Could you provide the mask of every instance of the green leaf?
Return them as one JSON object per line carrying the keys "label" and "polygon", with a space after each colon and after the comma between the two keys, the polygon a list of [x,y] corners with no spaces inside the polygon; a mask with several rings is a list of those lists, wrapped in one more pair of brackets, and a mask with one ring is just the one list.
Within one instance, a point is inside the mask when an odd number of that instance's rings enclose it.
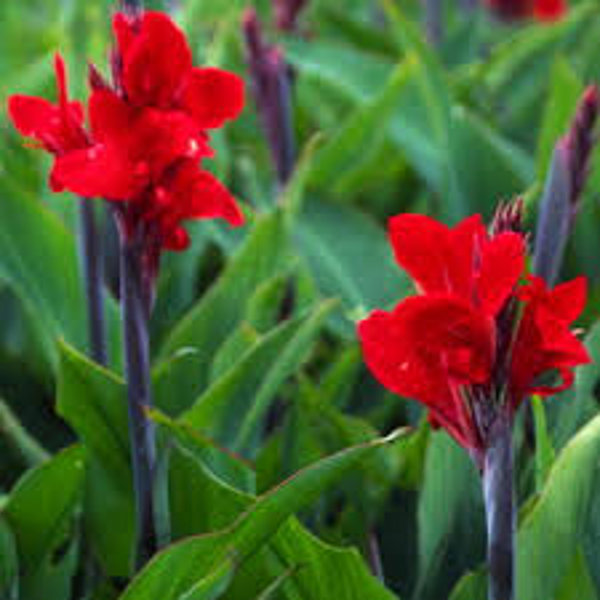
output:
{"label": "green leaf", "polygon": [[564,57],[558,56],[552,67],[550,83],[550,87],[542,120],[541,130],[539,135],[536,156],[536,168],[538,181],[543,181],[545,173],[549,166],[554,147],[559,137],[565,133],[573,116],[577,101],[584,87],[579,77]]}
{"label": "green leaf", "polygon": [[555,453],[548,432],[546,421],[544,404],[540,396],[534,395],[531,399],[533,410],[536,446],[535,453],[535,473],[536,489],[539,493],[543,487],[551,467],[554,461]]}
{"label": "green leaf", "polygon": [[583,553],[580,548],[576,553],[569,567],[566,575],[560,585],[556,600],[598,600],[593,581],[591,578],[586,560]]}
{"label": "green leaf", "polygon": [[454,588],[448,600],[485,600],[487,597],[487,576],[484,570],[479,570],[472,573],[468,573],[462,577]]}
{"label": "green leaf", "polygon": [[314,277],[318,288],[323,296],[340,298],[347,318],[338,317],[336,324],[339,331],[354,339],[355,335],[354,318],[365,311],[390,305],[397,302],[408,289],[408,277],[396,266],[385,233],[366,215],[350,207],[314,201],[306,202],[304,212],[300,215],[295,233],[297,247],[305,258]]}
{"label": "green leaf", "polygon": [[384,84],[388,77],[393,66],[392,62],[369,53],[358,51],[346,45],[336,44],[329,41],[313,40],[309,42],[289,39],[285,41],[286,59],[304,75],[309,75],[321,82],[325,82],[353,101],[363,102],[373,97]]}
{"label": "green leaf", "polygon": [[450,197],[444,198],[440,210],[449,220],[456,221],[474,212],[481,213],[490,218],[499,199],[510,198],[530,185],[534,176],[533,163],[528,155],[472,113],[460,107],[456,107],[452,112],[449,159],[450,163]]}
{"label": "green leaf", "polygon": [[467,453],[443,431],[431,435],[426,457],[424,480],[419,501],[418,514],[419,549],[419,577],[415,597],[436,599],[446,596],[457,578],[468,568],[475,566],[484,555],[484,542],[483,503],[478,474]]}
{"label": "green leaf", "polygon": [[[96,365],[67,345],[62,343],[57,395],[57,410],[76,432],[81,440],[86,451],[86,463],[88,468],[85,496],[85,524],[89,539],[107,572],[115,576],[125,576],[129,575],[133,538],[134,519],[128,432],[126,391],[124,383],[110,372]],[[106,526],[106,514],[111,514],[111,527]]]}
{"label": "green leaf", "polygon": [[266,413],[274,396],[286,379],[299,370],[324,322],[336,305],[336,301],[324,301],[309,315],[289,342],[270,368],[246,412],[237,435],[235,447],[241,451],[248,450],[252,439],[256,434],[261,420]]}
{"label": "green leaf", "polygon": [[202,391],[208,380],[210,365],[215,352],[243,318],[246,306],[246,300],[260,283],[271,277],[285,266],[288,256],[286,234],[281,215],[275,213],[258,220],[244,245],[230,262],[220,278],[191,311],[187,313],[170,334],[160,351],[160,355],[163,359],[184,347],[199,348],[200,360],[197,369],[186,377],[185,385],[190,389],[194,390],[196,395]]}
{"label": "green leaf", "polygon": [[559,586],[573,560],[582,536],[588,526],[591,508],[596,500],[594,493],[598,488],[600,448],[600,416],[597,416],[579,431],[561,452],[550,471],[545,487],[536,504],[528,513],[519,527],[517,542],[517,571],[516,596],[521,600],[537,600],[541,598],[553,598],[558,592]]}
{"label": "green leaf", "polygon": [[352,168],[353,163],[358,161],[363,153],[362,149],[369,147],[385,134],[387,122],[396,108],[401,94],[409,78],[413,77],[416,70],[416,61],[407,60],[400,63],[394,70],[383,88],[373,99],[358,107],[316,154],[311,166],[310,181],[313,185],[329,185],[338,179],[344,171]]}
{"label": "green leaf", "polygon": [[0,595],[7,600],[18,600],[18,559],[15,538],[5,519],[0,516]]}
{"label": "green leaf", "polygon": [[303,325],[310,316],[308,313],[284,322],[263,337],[199,397],[191,409],[182,415],[181,420],[226,446],[231,446],[235,443],[242,416],[246,412],[249,401],[257,395],[270,371],[287,346],[291,344]]}
{"label": "green leaf", "polygon": [[549,413],[553,418],[552,434],[555,447],[559,448],[563,447],[576,431],[598,413],[598,407],[595,397],[596,387],[600,381],[600,322],[596,322],[585,338],[585,345],[591,357],[591,363],[579,367],[576,371],[574,389],[547,400],[549,404]]}
{"label": "green leaf", "polygon": [[68,600],[71,596],[71,580],[76,569],[77,545],[73,535],[75,520],[81,501],[84,473],[84,468],[82,448],[74,446],[58,454],[49,461],[27,472],[14,488],[3,511],[4,516],[14,534],[20,565],[20,590],[22,597],[31,600],[46,600],[50,597],[57,600]]}
{"label": "green leaf", "polygon": [[[53,214],[37,199],[22,191],[5,177],[0,187],[0,277],[7,280],[25,304],[30,315],[39,325],[45,357],[51,366],[56,367],[58,357],[55,345],[56,338],[61,337],[80,348],[86,348],[87,327],[82,285],[79,281],[77,255],[73,237]],[[116,306],[107,300],[110,317],[109,323],[116,324]],[[118,350],[116,342],[112,347],[113,357]]]}
{"label": "green leaf", "polygon": [[233,555],[236,560],[242,561],[252,555],[266,543],[286,520],[298,510],[314,501],[323,490],[331,486],[345,473],[377,448],[394,440],[394,435],[373,442],[350,448],[324,459],[300,472],[270,492],[260,497],[232,527],[218,534],[190,538],[175,544],[158,554],[136,578],[123,594],[120,600],[133,600],[159,597],[163,600],[174,600]]}
{"label": "green leaf", "polygon": [[149,415],[156,423],[162,426],[163,430],[175,439],[182,450],[193,456],[198,461],[209,471],[223,482],[241,492],[254,493],[256,488],[255,475],[251,467],[238,456],[219,446],[213,441],[205,437],[185,422],[175,421],[156,410],[152,410]]}
{"label": "green leaf", "polygon": [[231,583],[234,575],[234,566],[233,561],[225,561],[221,567],[202,579],[178,599],[180,600],[216,600],[222,597]]}

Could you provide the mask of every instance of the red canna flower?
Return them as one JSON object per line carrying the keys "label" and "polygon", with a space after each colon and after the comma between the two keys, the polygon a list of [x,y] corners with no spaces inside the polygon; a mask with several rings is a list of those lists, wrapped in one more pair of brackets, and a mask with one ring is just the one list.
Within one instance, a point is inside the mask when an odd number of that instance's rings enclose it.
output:
{"label": "red canna flower", "polygon": [[565,0],[485,0],[486,5],[501,19],[506,21],[533,18],[541,22],[553,22],[563,17],[566,13],[567,9],[567,5]]}
{"label": "red canna flower", "polygon": [[[569,326],[582,310],[585,298],[585,281],[580,278],[549,291],[539,278],[532,277],[524,286],[520,280],[525,264],[525,246],[523,234],[511,231],[488,234],[479,216],[473,216],[450,228],[425,216],[407,214],[391,218],[389,228],[390,240],[398,263],[412,276],[421,294],[402,301],[391,312],[376,310],[357,325],[366,364],[381,383],[395,393],[418,400],[427,406],[432,424],[444,427],[463,446],[480,458],[485,448],[490,425],[497,410],[504,409],[512,416],[524,397],[531,393],[552,394],[572,384],[572,368],[589,360],[586,349],[569,330]],[[537,378],[554,370],[560,372],[563,382],[557,387],[538,386]]]}
{"label": "red canna flower", "polygon": [[68,190],[85,197],[101,197],[113,202],[122,233],[130,239],[143,237],[142,245],[153,258],[146,262],[154,262],[161,249],[183,250],[190,241],[180,222],[187,219],[221,217],[233,226],[242,225],[243,216],[231,194],[209,173],[201,168],[201,160],[212,156],[208,131],[239,115],[244,103],[244,84],[237,75],[215,68],[197,68],[192,66],[192,55],[184,35],[166,15],[156,12],[139,12],[132,15],[117,13],[112,21],[118,46],[113,55],[113,86],[106,82],[93,66],[90,70],[91,95],[88,106],[91,134],[86,133],[83,127],[84,116],[82,106],[67,99],[64,65],[59,55],[55,61],[60,100],[57,107],[40,98],[13,96],[9,101],[10,115],[20,133],[36,138],[44,148],[57,156],[49,180],[54,191]]}
{"label": "red canna flower", "polygon": [[22,95],[14,95],[9,98],[8,105],[9,116],[17,129],[22,135],[34,138],[40,145],[44,149],[52,154],[59,155],[74,149],[83,148],[88,145],[88,139],[83,127],[84,113],[82,105],[76,101],[69,101],[68,97],[65,64],[60,54],[56,54],[54,63],[58,94],[58,101],[55,105],[42,98]]}
{"label": "red canna flower", "polygon": [[136,106],[148,106],[169,110],[179,110],[189,115],[200,129],[219,128],[226,120],[237,118],[244,105],[244,82],[235,74],[216,68],[197,68],[192,66],[192,55],[184,35],[164,13],[149,11],[140,15],[116,14],[113,20],[113,27],[117,43],[117,79],[129,103]]}

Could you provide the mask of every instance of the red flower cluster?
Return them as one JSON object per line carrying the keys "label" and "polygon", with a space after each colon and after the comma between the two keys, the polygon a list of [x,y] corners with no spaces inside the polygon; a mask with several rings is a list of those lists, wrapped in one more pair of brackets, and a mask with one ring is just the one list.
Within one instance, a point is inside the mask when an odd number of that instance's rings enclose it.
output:
{"label": "red flower cluster", "polygon": [[521,19],[534,18],[541,22],[552,22],[558,20],[566,14],[567,8],[566,0],[484,0],[487,6],[502,19],[508,21]]}
{"label": "red flower cluster", "polygon": [[[568,327],[583,309],[586,291],[583,277],[549,290],[540,278],[531,276],[523,283],[522,276],[525,264],[525,244],[522,234],[510,231],[489,235],[478,215],[465,219],[452,229],[425,216],[405,214],[390,219],[390,238],[397,261],[414,279],[422,294],[404,300],[391,312],[377,310],[357,325],[366,363],[380,382],[395,393],[416,399],[428,407],[432,424],[443,426],[461,445],[475,453],[485,449],[487,429],[496,411],[503,408],[512,416],[525,396],[532,393],[546,395],[558,392],[573,384],[573,366],[590,361],[585,348]],[[561,374],[562,382],[555,387],[538,385],[539,377],[555,369]]]}
{"label": "red flower cluster", "polygon": [[238,116],[244,105],[244,82],[234,74],[215,68],[197,68],[192,66],[192,55],[184,35],[166,15],[154,11],[131,15],[116,13],[112,24],[118,45],[113,56],[113,87],[105,82],[92,67],[91,73],[92,93],[89,100],[90,135],[84,131],[82,105],[68,101],[63,60],[57,55],[56,65],[59,99],[57,106],[36,97],[12,96],[9,100],[9,113],[19,132],[38,140],[42,147],[56,156],[50,179],[53,191],[66,189],[86,197],[100,196],[115,203],[122,231],[129,238],[140,234],[157,255],[161,249],[181,250],[188,246],[189,238],[181,223],[186,219],[224,217],[233,227],[242,224],[243,216],[228,190],[208,172],[199,168],[200,160],[212,156],[207,130],[219,127],[227,120]]}

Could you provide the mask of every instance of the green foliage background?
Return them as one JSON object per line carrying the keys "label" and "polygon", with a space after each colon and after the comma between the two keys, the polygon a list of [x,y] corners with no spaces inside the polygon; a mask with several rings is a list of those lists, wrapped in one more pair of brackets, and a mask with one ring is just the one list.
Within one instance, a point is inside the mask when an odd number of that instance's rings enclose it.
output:
{"label": "green foliage background", "polygon": [[[193,243],[189,252],[164,256],[152,329],[154,391],[162,457],[159,496],[165,509],[165,536],[173,542],[130,583],[133,511],[117,306],[112,299],[107,308],[111,337],[111,368],[103,369],[86,359],[86,326],[76,247],[76,201],[67,195],[50,196],[46,182],[49,158],[23,145],[2,114],[0,137],[0,453],[0,597],[9,600],[118,599],[203,600],[388,600],[393,598],[475,600],[485,598],[483,505],[477,473],[467,457],[444,433],[430,432],[418,404],[390,396],[363,367],[353,322],[374,307],[390,307],[413,290],[395,265],[385,236],[386,217],[404,211],[423,212],[451,222],[477,211],[490,218],[498,201],[523,192],[531,227],[554,143],[566,129],[583,85],[600,77],[600,7],[595,1],[572,3],[567,18],[554,25],[500,24],[481,8],[467,13],[457,1],[444,6],[445,40],[435,51],[422,40],[420,7],[415,1],[313,0],[301,19],[301,35],[280,35],[271,28],[269,2],[256,2],[270,38],[281,45],[296,74],[293,102],[300,161],[288,187],[278,191],[254,105],[250,99],[242,118],[214,136],[214,170],[236,193],[248,214],[248,226],[234,232],[215,222],[191,224]],[[579,370],[574,388],[534,408],[537,445],[529,443],[521,418],[516,425],[519,514],[517,597],[521,600],[600,599],[600,327],[597,321],[600,295],[600,170],[596,152],[561,279],[584,273],[590,280],[590,302],[581,323],[594,363]],[[72,95],[84,98],[87,60],[106,69],[112,1],[3,0],[0,24],[0,73],[2,104],[15,92],[54,97],[52,55],[59,48],[70,68]],[[167,4],[192,41],[196,60],[246,74],[240,27],[243,0],[184,0]],[[383,582],[372,574],[377,554],[382,562]],[[391,439],[378,437],[404,425],[410,427]],[[166,8],[157,0],[148,7]]]}

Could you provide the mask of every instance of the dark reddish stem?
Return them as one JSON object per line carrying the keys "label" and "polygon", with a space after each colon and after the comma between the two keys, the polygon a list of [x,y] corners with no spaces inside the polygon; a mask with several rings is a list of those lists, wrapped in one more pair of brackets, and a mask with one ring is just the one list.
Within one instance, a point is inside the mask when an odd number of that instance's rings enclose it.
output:
{"label": "dark reddish stem", "polygon": [[486,514],[489,581],[488,600],[512,600],[514,596],[514,544],[516,524],[513,482],[513,462],[512,429],[509,415],[500,413],[492,426],[484,456],[482,479]]}
{"label": "dark reddish stem", "polygon": [[443,36],[442,0],[422,0],[424,11],[424,26],[427,39],[432,46],[437,47],[441,44]]}
{"label": "dark reddish stem", "polygon": [[128,395],[129,429],[136,513],[137,536],[136,541],[136,565],[140,569],[157,550],[157,533],[155,525],[154,495],[155,453],[155,433],[153,423],[147,418],[146,411],[152,406],[150,374],[148,323],[148,310],[146,299],[152,294],[145,287],[147,280],[143,274],[143,259],[140,245],[122,236],[120,254],[120,277],[123,332],[125,356],[125,371]]}
{"label": "dark reddish stem", "polygon": [[107,362],[107,350],[104,311],[103,259],[101,246],[95,216],[94,207],[91,200],[82,198],[79,204],[79,240],[81,264],[86,296],[88,327],[88,334],[91,356],[99,364],[106,366]]}
{"label": "dark reddish stem", "polygon": [[574,220],[579,209],[581,195],[589,170],[589,164],[594,142],[593,131],[599,111],[599,94],[597,86],[589,86],[585,91],[579,103],[570,129],[556,144],[543,195],[540,204],[534,251],[534,262],[533,271],[551,285],[556,282],[562,263],[567,240],[573,228]]}
{"label": "dark reddish stem", "polygon": [[268,45],[263,39],[262,30],[255,11],[251,8],[244,14],[243,25],[252,90],[269,146],[279,184],[285,184],[293,171],[295,160],[295,144],[293,126],[291,94],[291,71],[284,58],[280,48]]}

